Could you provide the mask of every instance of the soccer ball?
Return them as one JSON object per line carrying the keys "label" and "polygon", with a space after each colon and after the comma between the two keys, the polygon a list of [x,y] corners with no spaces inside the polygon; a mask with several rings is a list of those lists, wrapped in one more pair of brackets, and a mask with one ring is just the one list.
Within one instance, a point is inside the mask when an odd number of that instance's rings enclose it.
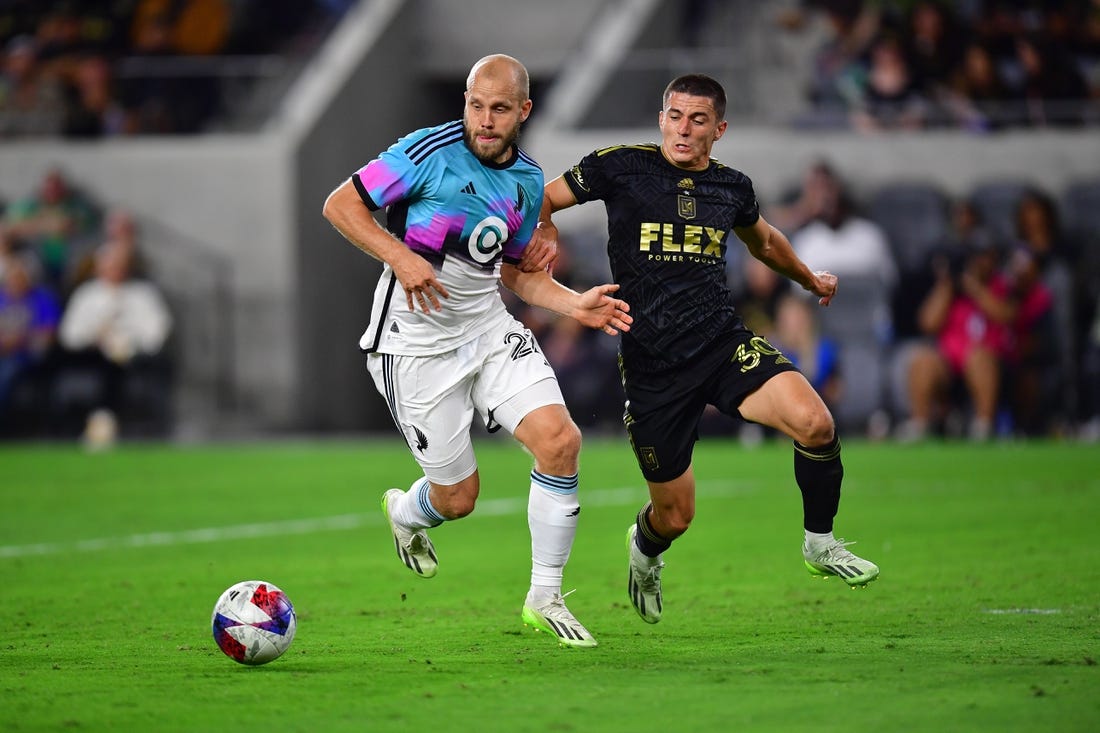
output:
{"label": "soccer ball", "polygon": [[248,665],[262,665],[280,657],[289,647],[296,633],[296,617],[292,604],[284,592],[272,583],[258,580],[238,582],[223,592],[214,607],[212,617],[212,629],[214,638],[221,651],[237,662]]}

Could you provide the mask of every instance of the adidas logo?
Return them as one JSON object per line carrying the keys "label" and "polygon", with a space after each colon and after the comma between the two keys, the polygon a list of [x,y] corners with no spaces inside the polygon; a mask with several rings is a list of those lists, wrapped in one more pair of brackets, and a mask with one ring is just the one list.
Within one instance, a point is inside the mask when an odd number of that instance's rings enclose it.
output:
{"label": "adidas logo", "polygon": [[400,333],[398,326],[396,322],[392,323],[390,328],[390,332],[395,333]]}
{"label": "adidas logo", "polygon": [[461,189],[461,192],[472,195],[476,195],[476,190],[472,181],[470,181],[466,186]]}

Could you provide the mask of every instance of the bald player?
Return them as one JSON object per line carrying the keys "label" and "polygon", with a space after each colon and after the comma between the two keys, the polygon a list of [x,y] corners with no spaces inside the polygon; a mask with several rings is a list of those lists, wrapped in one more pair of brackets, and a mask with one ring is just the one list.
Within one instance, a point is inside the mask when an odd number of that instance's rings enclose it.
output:
{"label": "bald player", "polygon": [[[531,584],[520,613],[524,624],[551,635],[563,646],[594,647],[598,642],[567,608],[560,589],[578,522],[578,459],[582,438],[566,407],[555,375],[532,333],[508,313],[498,291],[500,281],[528,303],[567,316],[612,335],[629,329],[628,305],[612,296],[618,286],[606,283],[579,294],[554,280],[545,267],[549,259],[528,248],[538,221],[545,183],[541,168],[517,146],[520,129],[532,109],[527,70],[514,57],[496,54],[480,59],[468,73],[463,119],[410,133],[352,175],[329,195],[322,213],[351,244],[385,263],[375,290],[371,319],[359,342],[368,370],[423,473],[405,490],[394,488],[384,492],[381,505],[391,528],[397,555],[408,568],[426,579],[436,574],[439,560],[427,530],[472,513],[481,485],[470,433],[475,410],[490,431],[506,428],[535,459],[529,478],[528,518],[532,551]],[[371,212],[385,208],[387,229],[379,225]]]}

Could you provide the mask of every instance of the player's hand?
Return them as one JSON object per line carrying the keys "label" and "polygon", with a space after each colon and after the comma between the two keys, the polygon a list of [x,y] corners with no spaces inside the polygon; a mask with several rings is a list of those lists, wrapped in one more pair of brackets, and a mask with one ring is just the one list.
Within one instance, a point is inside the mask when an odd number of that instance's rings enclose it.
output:
{"label": "player's hand", "polygon": [[558,232],[556,226],[551,223],[540,221],[536,227],[531,240],[526,247],[517,266],[523,272],[536,272],[542,270],[550,272],[558,256]]}
{"label": "player's hand", "polygon": [[432,308],[441,312],[442,308],[439,298],[448,298],[449,294],[444,286],[437,280],[434,268],[422,257],[410,251],[407,257],[390,265],[406,293],[407,303],[410,311],[415,311],[417,304],[426,315]]}
{"label": "player's hand", "polygon": [[621,331],[629,331],[633,320],[629,313],[630,307],[625,301],[609,296],[620,288],[618,284],[603,284],[589,289],[581,294],[574,315],[575,320],[588,327],[601,329],[609,335],[616,335]]}
{"label": "player's hand", "polygon": [[813,272],[814,278],[812,287],[808,290],[819,297],[818,304],[826,308],[837,293],[838,280],[836,276],[826,271]]}

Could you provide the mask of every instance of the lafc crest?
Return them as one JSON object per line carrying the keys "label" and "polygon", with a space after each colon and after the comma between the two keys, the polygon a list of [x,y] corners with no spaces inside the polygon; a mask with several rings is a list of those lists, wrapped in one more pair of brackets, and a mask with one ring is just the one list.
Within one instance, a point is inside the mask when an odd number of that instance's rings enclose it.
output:
{"label": "lafc crest", "polygon": [[697,216],[696,201],[689,193],[694,190],[694,182],[691,178],[685,177],[678,182],[677,187],[687,192],[678,194],[678,214],[684,219],[693,219]]}
{"label": "lafc crest", "polygon": [[678,214],[684,219],[694,219],[696,216],[696,200],[688,195],[678,194]]}

